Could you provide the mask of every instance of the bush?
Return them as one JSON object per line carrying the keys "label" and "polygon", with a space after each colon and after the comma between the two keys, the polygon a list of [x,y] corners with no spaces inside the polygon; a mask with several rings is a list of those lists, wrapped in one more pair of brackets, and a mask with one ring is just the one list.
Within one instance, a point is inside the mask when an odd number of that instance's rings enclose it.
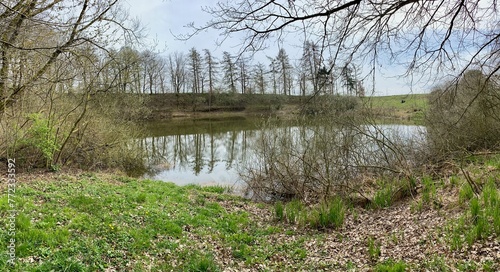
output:
{"label": "bush", "polygon": [[[54,155],[61,147],[56,136],[56,130],[53,125],[53,122],[40,113],[33,113],[28,116],[27,120],[30,124],[30,125],[25,134],[19,141],[17,146],[14,146],[14,150],[18,151],[16,156],[19,156],[20,160],[24,160],[29,159],[25,163],[32,165],[43,164],[42,167],[47,167],[52,166],[52,162]],[[31,156],[32,160],[29,160]]]}
{"label": "bush", "polygon": [[[410,136],[405,136],[395,128],[362,122],[360,117],[349,115],[326,115],[313,118],[305,118],[298,120],[300,125],[293,127],[280,127],[270,122],[265,123],[253,147],[252,158],[248,158],[239,171],[242,180],[247,183],[255,199],[266,201],[288,201],[294,198],[309,201],[312,199],[327,199],[337,195],[345,199],[360,193],[367,180],[408,180],[424,161],[420,159],[420,141]],[[388,197],[392,202],[392,194],[406,196],[414,190],[415,184],[410,181],[405,187],[397,191],[389,187],[380,198]]]}
{"label": "bush", "polygon": [[500,88],[493,79],[489,79],[480,71],[472,70],[467,72],[456,82],[449,82],[434,90],[429,97],[429,102],[430,108],[426,119],[428,130],[429,141],[434,152],[438,157],[447,156],[457,152],[472,152],[480,150],[487,150],[498,149],[500,146],[500,114]]}
{"label": "bush", "polygon": [[[140,148],[131,140],[140,133],[129,119],[135,119],[143,115],[140,108],[141,102],[137,100],[131,95],[118,96],[113,99],[111,95],[91,96],[84,94],[72,94],[62,93],[55,99],[50,101],[51,105],[49,112],[42,110],[38,112],[33,111],[41,102],[34,99],[29,104],[33,107],[27,107],[15,112],[13,117],[0,119],[0,137],[6,141],[0,143],[0,156],[15,156],[24,170],[32,168],[47,168],[53,170],[57,169],[61,166],[71,166],[83,169],[117,168],[128,172],[131,170],[144,169],[142,154]],[[128,110],[128,114],[123,113]]]}

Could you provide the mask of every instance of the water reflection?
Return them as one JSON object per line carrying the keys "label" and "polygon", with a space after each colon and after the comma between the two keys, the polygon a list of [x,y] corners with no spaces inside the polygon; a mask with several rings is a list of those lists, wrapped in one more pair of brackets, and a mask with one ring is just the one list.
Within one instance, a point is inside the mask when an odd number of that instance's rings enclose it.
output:
{"label": "water reflection", "polygon": [[149,124],[147,129],[149,135],[140,140],[140,144],[146,155],[146,164],[151,167],[151,171],[147,174],[148,178],[174,182],[181,185],[193,183],[204,185],[211,184],[220,184],[232,186],[239,181],[235,166],[247,159],[249,146],[256,137],[258,120],[252,119],[224,119],[222,120],[190,120],[174,122]]}
{"label": "water reflection", "polygon": [[[253,151],[261,134],[266,132],[259,129],[262,119],[254,119],[238,118],[236,119],[204,120],[188,120],[150,123],[146,127],[146,134],[143,138],[138,140],[146,155],[146,163],[151,169],[145,177],[166,181],[171,181],[180,185],[192,184],[209,185],[215,184],[238,187],[241,183],[237,170],[239,166],[245,165],[246,160],[256,160]],[[295,145],[302,145],[308,141],[315,130],[307,127],[301,126],[298,122],[274,120],[273,127],[279,131],[280,138],[287,140]],[[398,137],[410,139],[416,135],[423,135],[424,128],[416,126],[396,125],[384,125],[377,128],[383,133],[389,135],[391,131],[398,131]]]}

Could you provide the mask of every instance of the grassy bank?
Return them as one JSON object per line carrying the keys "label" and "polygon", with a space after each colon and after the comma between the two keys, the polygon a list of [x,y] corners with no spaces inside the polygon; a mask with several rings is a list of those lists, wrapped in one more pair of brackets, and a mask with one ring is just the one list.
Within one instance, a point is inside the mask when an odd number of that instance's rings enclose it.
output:
{"label": "grassy bank", "polygon": [[[305,214],[322,211],[316,207],[299,207],[295,204],[268,204],[256,203],[223,193],[225,188],[215,187],[177,186],[171,183],[127,178],[117,175],[88,173],[74,174],[47,174],[34,176],[19,176],[13,197],[15,205],[10,208],[5,186],[0,200],[1,248],[7,253],[11,238],[15,238],[15,266],[10,266],[8,254],[1,254],[0,271],[278,271],[355,271],[359,270],[390,271],[418,270],[441,271],[498,271],[500,267],[500,198],[500,156],[484,159],[478,159],[463,170],[484,190],[476,196],[465,177],[458,171],[445,178],[421,180],[418,195],[383,207],[359,208],[345,203],[345,220],[334,228],[323,228],[312,221],[291,220]],[[11,209],[17,210],[13,227],[8,223]],[[9,236],[12,230],[16,236]]]}
{"label": "grassy bank", "polygon": [[369,108],[377,117],[401,120],[405,120],[422,121],[428,106],[428,94],[411,94],[407,95],[380,96],[372,97],[367,97],[363,98],[363,102],[367,108]]}
{"label": "grassy bank", "polygon": [[[271,114],[286,116],[301,113],[302,105],[312,99],[310,97],[277,95],[267,94],[263,95],[255,94],[215,94],[211,97],[207,94],[162,94],[148,95],[147,104],[146,106],[151,112],[149,119],[157,119],[190,117],[206,117],[213,116],[220,117],[254,115]],[[387,118],[401,120],[421,120],[427,107],[427,94],[412,94],[410,95],[380,96],[378,97],[365,97],[360,100],[363,105],[378,118]]]}
{"label": "grassy bank", "polygon": [[227,93],[215,94],[211,96],[208,94],[202,94],[182,93],[180,94],[160,94],[148,95],[148,99],[147,107],[152,111],[148,119],[160,119],[181,117],[193,117],[216,116],[220,117],[249,115],[256,114],[283,114],[283,115],[296,113],[300,105],[305,101],[305,97],[266,94],[262,95],[258,94],[231,94]]}

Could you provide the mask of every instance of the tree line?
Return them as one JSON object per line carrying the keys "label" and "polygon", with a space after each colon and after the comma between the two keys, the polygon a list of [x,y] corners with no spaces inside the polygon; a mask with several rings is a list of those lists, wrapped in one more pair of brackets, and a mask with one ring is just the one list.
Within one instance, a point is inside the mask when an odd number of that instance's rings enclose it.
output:
{"label": "tree line", "polygon": [[315,44],[311,42],[305,42],[301,59],[294,63],[284,48],[279,49],[278,54],[272,58],[268,56],[266,62],[259,61],[255,62],[251,58],[244,55],[234,55],[224,50],[221,57],[217,57],[208,49],[199,50],[193,47],[187,52],[175,52],[164,54],[149,49],[140,51],[131,47],[123,47],[119,50],[113,50],[106,61],[110,62],[103,78],[103,83],[111,78],[115,81],[113,91],[124,93],[158,94],[167,93],[207,93],[211,94],[222,93],[295,95],[328,94],[337,94],[355,96],[365,96],[365,91],[358,74],[358,68],[351,64],[346,64],[341,67],[334,67],[332,61],[326,62]]}

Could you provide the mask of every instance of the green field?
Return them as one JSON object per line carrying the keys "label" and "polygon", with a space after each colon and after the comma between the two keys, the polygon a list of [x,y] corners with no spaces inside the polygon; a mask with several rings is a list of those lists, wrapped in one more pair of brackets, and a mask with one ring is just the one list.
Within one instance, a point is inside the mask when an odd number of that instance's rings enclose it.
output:
{"label": "green field", "polygon": [[410,94],[406,95],[382,96],[363,97],[363,103],[366,107],[370,108],[375,115],[384,118],[406,119],[416,121],[421,121],[423,118],[428,106],[428,94]]}

